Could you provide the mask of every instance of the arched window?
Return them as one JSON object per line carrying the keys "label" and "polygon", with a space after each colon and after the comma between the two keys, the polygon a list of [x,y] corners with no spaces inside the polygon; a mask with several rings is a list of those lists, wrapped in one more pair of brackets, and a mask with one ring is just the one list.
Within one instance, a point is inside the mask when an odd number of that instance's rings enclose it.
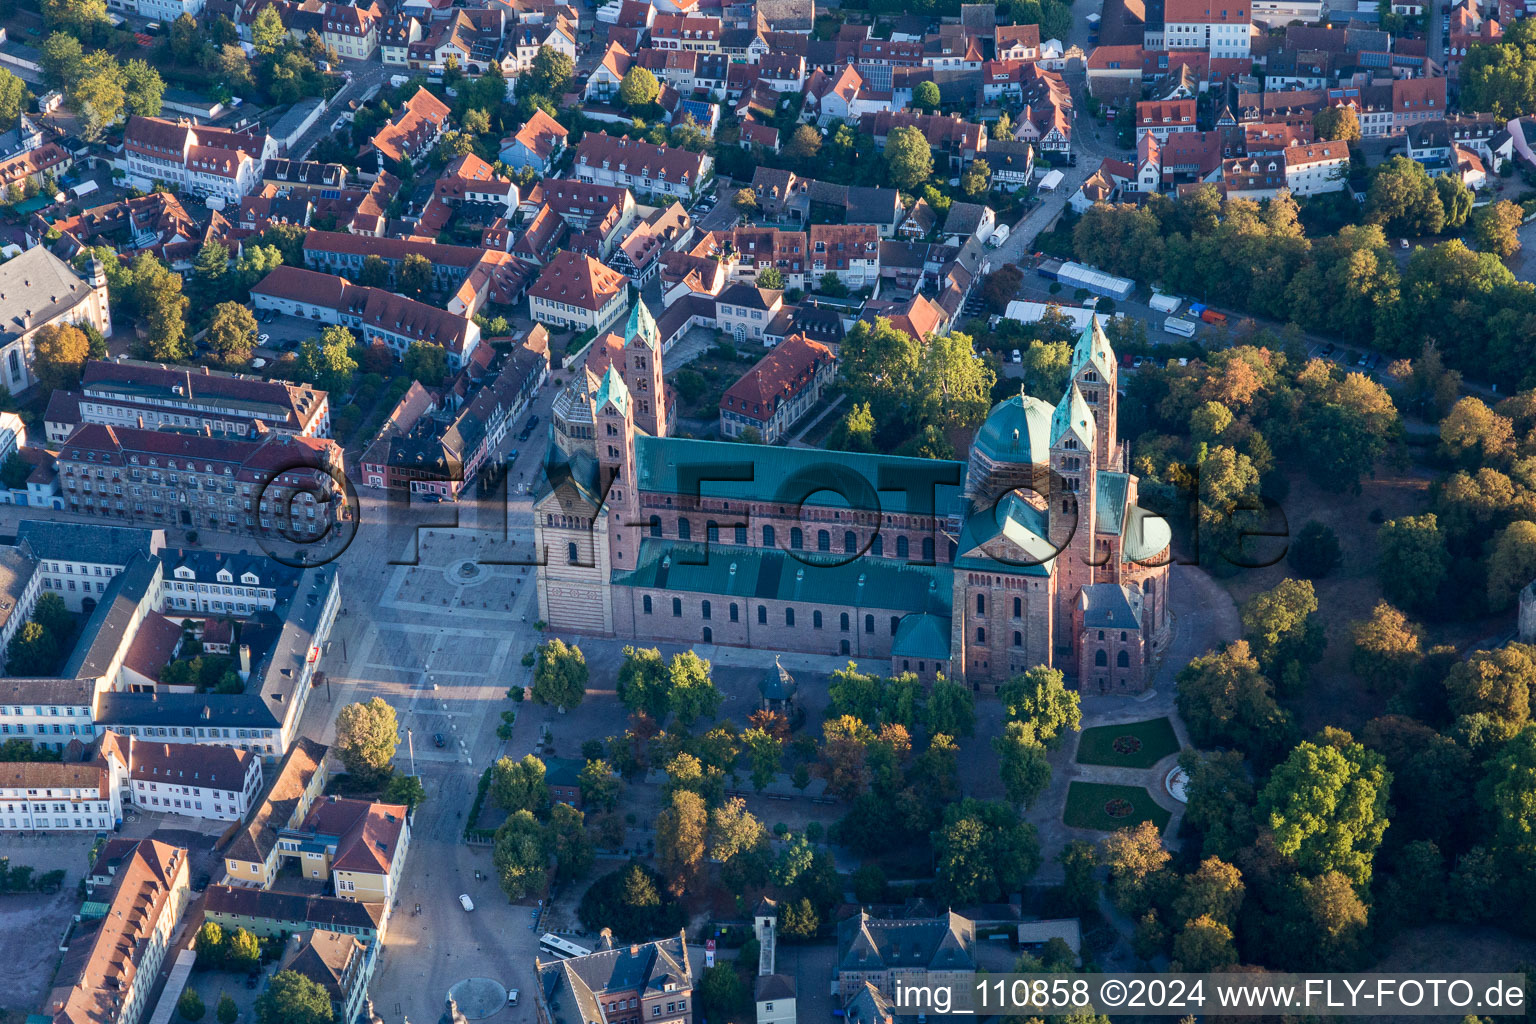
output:
{"label": "arched window", "polygon": [[985,615],[985,595],[981,594],[976,594],[976,613],[979,615]]}
{"label": "arched window", "polygon": [[711,544],[715,544],[719,542],[719,527],[717,522],[713,520],[708,520],[706,528],[706,534],[707,542]]}
{"label": "arched window", "polygon": [[1117,655],[1116,663],[1118,668],[1128,668],[1130,663],[1128,652],[1122,649]]}
{"label": "arched window", "polygon": [[850,654],[850,645],[848,639],[840,639],[840,654],[845,655]]}
{"label": "arched window", "polygon": [[712,643],[712,631],[711,627],[705,626],[702,630],[702,642],[707,644]]}
{"label": "arched window", "polygon": [[932,537],[924,537],[922,543],[922,557],[924,562],[932,562],[934,558],[934,542]]}
{"label": "arched window", "polygon": [[1120,638],[1122,642],[1126,641],[1128,638],[1126,631],[1121,631]]}
{"label": "arched window", "polygon": [[660,517],[656,515],[649,516],[649,526],[650,536],[658,538],[662,536],[662,529]]}
{"label": "arched window", "polygon": [[818,531],[817,538],[817,550],[823,552],[830,551],[830,536],[829,531],[823,529]]}
{"label": "arched window", "polygon": [[1100,649],[1095,652],[1095,666],[1107,666],[1108,662],[1106,651]]}
{"label": "arched window", "polygon": [[767,621],[767,615],[765,606],[760,605],[758,609],[758,624],[765,625]]}
{"label": "arched window", "polygon": [[976,627],[976,643],[985,643],[986,636],[984,627]]}
{"label": "arched window", "polygon": [[643,613],[648,615],[653,613],[653,603],[651,595],[643,595],[642,603],[643,609]]}
{"label": "arched window", "polygon": [[890,616],[890,632],[892,636],[895,636],[899,628],[900,618],[897,616]]}
{"label": "arched window", "polygon": [[853,554],[857,552],[857,541],[856,534],[852,531],[846,531],[844,535],[844,553]]}
{"label": "arched window", "polygon": [[793,608],[785,608],[785,625],[791,627],[795,625],[795,617]]}
{"label": "arched window", "polygon": [[733,602],[729,605],[729,620],[734,623],[739,621],[739,608],[737,603]]}
{"label": "arched window", "polygon": [[678,522],[678,535],[679,539],[686,540],[691,539],[691,522],[685,517],[681,517]]}
{"label": "arched window", "polygon": [[710,600],[703,600],[701,606],[701,617],[705,620],[710,620],[712,617],[712,606]]}
{"label": "arched window", "polygon": [[848,632],[850,628],[850,616],[845,612],[840,614],[840,630],[844,632]]}
{"label": "arched window", "polygon": [[1016,596],[1013,600],[1013,618],[1019,618],[1022,616],[1022,599]]}
{"label": "arched window", "polygon": [[774,526],[766,525],[762,529],[762,547],[774,547],[776,542]]}
{"label": "arched window", "polygon": [[1013,645],[1016,649],[1022,647],[1022,633],[1019,631],[1013,631]]}
{"label": "arched window", "polygon": [[1102,641],[1105,640],[1106,636],[1105,632],[1102,630],[1098,630],[1098,640]]}
{"label": "arched window", "polygon": [[568,542],[568,564],[574,565],[578,563],[578,550],[576,542]]}
{"label": "arched window", "polygon": [[791,548],[795,550],[799,550],[803,548],[803,534],[799,526],[791,529]]}
{"label": "arched window", "polygon": [[883,536],[878,533],[872,538],[870,550],[871,554],[877,557],[883,556]]}
{"label": "arched window", "polygon": [[909,557],[909,545],[908,538],[904,535],[897,537],[896,548],[897,558],[905,559]]}
{"label": "arched window", "polygon": [[674,597],[672,601],[672,613],[674,617],[681,617],[682,613],[682,606],[680,598],[676,598]]}
{"label": "arched window", "polygon": [[815,610],[813,613],[813,628],[818,629],[823,628],[823,613],[819,610]]}
{"label": "arched window", "polygon": [[734,528],[734,543],[738,545],[747,545],[747,527],[743,524],[737,524]]}
{"label": "arched window", "polygon": [[867,634],[872,634],[874,631],[874,618],[872,614],[867,614],[865,617],[864,630]]}

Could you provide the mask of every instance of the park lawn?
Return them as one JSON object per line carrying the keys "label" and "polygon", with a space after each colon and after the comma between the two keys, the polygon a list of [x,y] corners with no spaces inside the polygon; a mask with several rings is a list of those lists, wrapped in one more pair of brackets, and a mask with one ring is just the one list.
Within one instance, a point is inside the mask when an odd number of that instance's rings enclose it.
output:
{"label": "park lawn", "polygon": [[[1172,814],[1154,802],[1149,792],[1144,788],[1098,783],[1072,782],[1068,790],[1063,819],[1068,826],[1107,832],[1133,827],[1144,820],[1150,820],[1160,829],[1165,828]],[[1111,817],[1104,810],[1105,803],[1117,797],[1130,801],[1133,811],[1124,817]]]}
{"label": "park lawn", "polygon": [[[1090,728],[1082,731],[1077,750],[1076,761],[1082,764],[1105,765],[1135,768],[1149,768],[1168,755],[1178,752],[1179,745],[1170,721],[1166,716],[1154,720]],[[1121,736],[1133,737],[1141,742],[1141,748],[1131,753],[1119,753],[1114,746],[1114,741]]]}

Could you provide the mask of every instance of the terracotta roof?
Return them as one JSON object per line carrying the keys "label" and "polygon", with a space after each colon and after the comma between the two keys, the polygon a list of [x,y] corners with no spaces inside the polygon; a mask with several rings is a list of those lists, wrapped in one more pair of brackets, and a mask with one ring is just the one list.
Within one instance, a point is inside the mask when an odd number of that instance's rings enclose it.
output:
{"label": "terracotta roof", "polygon": [[684,149],[650,143],[624,136],[617,138],[592,130],[586,134],[577,148],[576,166],[609,169],[674,182],[698,182],[705,173],[707,156]]}
{"label": "terracotta roof", "polygon": [[447,122],[450,109],[422,86],[417,92],[373,138],[370,145],[390,160],[401,161],[418,156],[431,138],[438,134]]}
{"label": "terracotta roof", "polygon": [[622,294],[628,282],[628,278],[591,258],[562,250],[552,258],[530,290],[529,296],[572,305],[596,313],[617,295]]}
{"label": "terracotta roof", "polygon": [[406,806],[331,797],[317,801],[301,826],[304,831],[312,831],[339,838],[332,862],[332,870],[388,874],[400,839],[404,830]]}
{"label": "terracotta roof", "polygon": [[720,408],[764,421],[770,417],[779,402],[790,400],[811,382],[820,366],[833,361],[833,354],[827,346],[794,333],[776,346],[725,392],[720,401]]}
{"label": "terracotta roof", "polygon": [[547,159],[554,149],[563,144],[569,133],[567,129],[556,121],[541,109],[536,108],[533,114],[513,138],[542,159]]}
{"label": "terracotta roof", "polygon": [[150,612],[140,625],[124,658],[124,665],[151,680],[158,681],[160,674],[174,655],[182,640],[183,631],[179,624],[156,612]]}
{"label": "terracotta roof", "polygon": [[165,782],[238,792],[244,789],[251,764],[256,755],[249,751],[211,744],[145,742],[135,737],[128,737],[132,779],[154,782]]}
{"label": "terracotta roof", "polygon": [[362,319],[365,327],[374,326],[421,341],[439,345],[451,353],[462,355],[469,340],[471,319],[429,304],[417,301],[382,288],[359,286],[337,276],[288,266],[278,266],[252,288],[252,293],[299,301],[343,311]]}
{"label": "terracotta roof", "polygon": [[225,852],[225,857],[244,861],[263,862],[275,846],[277,830],[289,827],[303,796],[317,773],[321,773],[328,747],[300,735],[284,758],[271,786],[243,829],[238,833]]}
{"label": "terracotta roof", "polygon": [[1163,24],[1247,24],[1251,22],[1252,13],[1245,0],[1234,0],[1229,7],[1219,7],[1213,0],[1165,0]]}

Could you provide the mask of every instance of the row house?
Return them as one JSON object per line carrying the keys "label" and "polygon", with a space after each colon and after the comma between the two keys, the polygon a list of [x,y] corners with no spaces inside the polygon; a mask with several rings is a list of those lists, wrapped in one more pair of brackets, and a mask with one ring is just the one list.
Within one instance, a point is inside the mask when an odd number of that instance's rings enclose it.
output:
{"label": "row house", "polygon": [[688,50],[667,50],[646,48],[640,50],[634,57],[635,64],[649,71],[662,83],[683,94],[691,94],[695,88],[695,74],[699,58],[698,52]]}
{"label": "row house", "polygon": [[980,41],[959,25],[944,25],[939,33],[929,34],[924,38],[922,66],[932,69],[975,71],[982,67],[982,53]]}
{"label": "row house", "polygon": [[320,799],[328,777],[325,767],[327,746],[300,735],[276,768],[274,781],[244,825],[223,852],[225,880],[234,887],[266,889],[276,880],[279,866],[278,833],[299,826]]}
{"label": "row house", "polygon": [[434,148],[446,129],[450,110],[444,103],[422,86],[413,96],[402,105],[363,149],[362,157],[365,162],[371,157],[371,169],[364,164],[358,169],[364,177],[374,177],[387,169],[386,163],[406,165],[428,153]]}
{"label": "row house", "polygon": [[387,917],[393,903],[412,837],[405,806],[343,798],[332,795],[316,801],[301,823],[278,830],[276,847],[279,858],[297,860],[299,873],[307,882],[327,882],[337,898],[383,905]]}
{"label": "row house", "polygon": [[799,93],[803,88],[808,76],[806,61],[802,54],[774,53],[764,56],[759,62],[758,84],[777,93]]}
{"label": "row house", "polygon": [[536,1019],[542,1024],[564,1020],[580,1006],[587,1019],[604,1024],[636,1024],[643,1021],[658,1024],[692,1024],[694,981],[683,932],[671,938],[621,946],[570,959],[535,958],[533,993],[536,1004]]}
{"label": "row house", "polygon": [[[178,549],[175,555],[163,554],[162,561],[166,569],[162,578],[160,599],[162,612],[168,617],[198,615],[250,617],[263,612],[274,612],[283,598],[299,581],[297,572],[265,558],[216,552]],[[217,653],[229,653],[232,645],[227,631],[220,637],[212,622],[205,622],[202,635],[203,649]]]}
{"label": "row house", "polygon": [[860,131],[873,137],[877,151],[882,151],[891,130],[898,127],[914,127],[923,133],[933,151],[936,169],[962,170],[979,156],[984,156],[989,141],[986,126],[963,120],[957,115],[942,115],[901,111],[869,114],[860,119]]}
{"label": "row house", "polygon": [[1069,200],[1069,206],[1080,215],[1093,205],[1115,203],[1124,193],[1135,193],[1137,182],[1135,167],[1128,163],[1110,158],[1105,158],[1099,167],[1084,182]]}
{"label": "row house", "polygon": [[422,40],[426,34],[422,24],[416,17],[403,13],[395,13],[378,28],[379,46],[379,59],[383,65],[405,67],[408,63],[410,46]]}
{"label": "row house", "polygon": [[256,127],[237,131],[149,117],[132,116],[125,127],[123,153],[117,160],[129,183],[148,192],[159,182],[194,194],[236,204],[259,183],[264,162],[277,155],[275,141]]}
{"label": "row house", "polygon": [[674,203],[663,209],[659,209],[644,219],[637,222],[622,239],[612,254],[611,266],[631,280],[638,288],[642,288],[655,278],[660,271],[662,253],[687,245],[694,235],[693,221],[681,204]]}
{"label": "row house", "polygon": [[1445,43],[1445,73],[1451,80],[1458,80],[1460,67],[1473,45],[1493,45],[1499,42],[1503,34],[1501,23],[1496,17],[1484,17],[1475,3],[1465,0],[1449,8],[1449,30]]}
{"label": "row house", "polygon": [[1286,186],[1294,196],[1302,197],[1346,189],[1350,157],[1347,143],[1339,141],[1291,145],[1282,151]]}
{"label": "row house", "polygon": [[10,578],[19,581],[27,576],[17,571],[17,563],[29,557],[36,562],[31,588],[5,595],[12,603],[12,618],[24,619],[30,614],[39,589],[57,594],[72,613],[87,614],[95,609],[105,590],[105,584],[121,572],[138,553],[147,556],[166,545],[163,530],[146,530],[46,520],[28,519],[17,524],[15,548],[0,548],[6,554]]}
{"label": "row house", "polygon": [[[218,745],[178,743],[157,743],[126,737],[126,744],[132,803],[143,811],[169,813],[213,820],[240,821],[247,815],[262,786],[261,758],[251,752]],[[109,732],[103,741],[104,748],[113,734]]]}
{"label": "row house", "polygon": [[854,62],[880,65],[922,67],[925,62],[925,45],[923,40],[880,39],[873,36],[871,25],[843,25],[839,31],[836,41],[836,60],[840,63]]}
{"label": "row house", "polygon": [[124,754],[114,734],[107,733],[91,761],[21,761],[0,763],[0,832],[93,832],[113,830],[123,821],[123,803],[127,774]]}
{"label": "row house", "polygon": [[1221,182],[1225,188],[1227,197],[1233,199],[1247,199],[1256,201],[1273,198],[1286,188],[1286,178],[1283,157],[1246,157],[1224,160],[1221,169]]}
{"label": "row house", "polygon": [[733,62],[755,67],[767,55],[772,52],[772,46],[768,43],[764,30],[759,27],[733,28],[726,27],[722,33],[718,52]]}
{"label": "row house", "polygon": [[1210,182],[1219,180],[1221,163],[1226,154],[1226,142],[1222,133],[1215,131],[1201,132],[1180,132],[1169,135],[1166,143],[1161,143],[1150,133],[1139,139],[1136,166],[1136,192],[1151,194],[1173,189],[1180,185]]}
{"label": "row house", "polygon": [[598,132],[588,132],[577,147],[574,169],[575,177],[584,182],[629,188],[643,195],[656,194],[691,200],[697,197],[703,184],[711,174],[713,163],[711,156],[674,147],[654,144],[624,136],[617,138]]}
{"label": "row house", "polygon": [[873,225],[812,225],[808,231],[809,247],[809,271],[813,281],[818,283],[825,274],[833,274],[850,290],[855,291],[878,286],[880,235]]}
{"label": "row house", "polygon": [[1136,106],[1136,135],[1138,140],[1144,135],[1151,134],[1159,143],[1166,142],[1170,134],[1196,131],[1196,101],[1191,99],[1139,101]]}
{"label": "row house", "polygon": [[650,45],[652,49],[667,50],[686,50],[696,52],[715,53],[721,50],[722,25],[720,18],[693,15],[667,14],[657,14],[650,28]]}
{"label": "row house", "polygon": [[332,440],[273,435],[257,441],[233,440],[85,423],[61,449],[56,462],[66,511],[105,519],[192,530],[321,539],[337,529],[345,508],[336,502],[337,478],[343,471],[341,449]]}
{"label": "row house", "polygon": [[707,234],[690,250],[692,256],[724,265],[728,269],[727,280],[756,286],[760,273],[770,268],[779,271],[785,289],[793,288],[803,290],[816,283],[809,278],[808,236],[802,231],[785,231],[770,227],[745,226]]}
{"label": "row house", "polygon": [[413,69],[437,72],[454,63],[469,76],[478,76],[500,59],[505,31],[505,13],[499,8],[458,9],[447,19],[433,22],[425,28],[422,37],[407,46],[406,65]]}
{"label": "row house", "polygon": [[473,319],[379,288],[354,285],[344,278],[295,267],[278,266],[251,290],[253,307],[320,323],[345,326],[361,333],[363,345],[382,344],[399,358],[416,342],[442,347],[450,367],[456,370],[465,366],[480,342],[480,329]]}
{"label": "row house", "polygon": [[749,342],[766,345],[765,331],[783,308],[783,290],[761,288],[742,283],[733,283],[724,288],[715,298],[715,327],[734,339],[738,347]]}
{"label": "row house", "polygon": [[517,301],[524,283],[514,258],[505,251],[406,239],[371,237],[342,232],[312,230],[305,236],[304,259],[306,268],[357,277],[369,256],[379,256],[389,271],[392,283],[408,255],[420,255],[432,265],[434,290],[451,294],[444,307],[451,312],[470,318],[488,301],[509,304]]}
{"label": "row house", "polygon": [[[383,12],[377,3],[356,6],[322,0],[304,0],[296,3],[289,0],[273,0],[272,6],[276,8],[291,38],[301,43],[311,31],[317,32],[326,47],[333,49],[345,59],[371,60],[378,47],[379,26],[383,19]],[[252,7],[253,18],[259,7]]]}
{"label": "row house", "polygon": [[1247,0],[1166,0],[1163,10],[1163,46],[1170,50],[1185,49],[1204,50],[1214,58],[1247,58],[1251,53],[1252,13]]}

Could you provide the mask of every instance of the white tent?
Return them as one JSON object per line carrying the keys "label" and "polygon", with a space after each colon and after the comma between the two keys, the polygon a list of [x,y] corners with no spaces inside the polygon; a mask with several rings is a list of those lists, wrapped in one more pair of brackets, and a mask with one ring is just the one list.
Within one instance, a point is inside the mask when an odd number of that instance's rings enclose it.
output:
{"label": "white tent", "polygon": [[1062,171],[1058,169],[1053,169],[1044,175],[1040,181],[1038,187],[1038,191],[1043,192],[1052,192],[1061,184],[1064,179],[1064,175]]}

